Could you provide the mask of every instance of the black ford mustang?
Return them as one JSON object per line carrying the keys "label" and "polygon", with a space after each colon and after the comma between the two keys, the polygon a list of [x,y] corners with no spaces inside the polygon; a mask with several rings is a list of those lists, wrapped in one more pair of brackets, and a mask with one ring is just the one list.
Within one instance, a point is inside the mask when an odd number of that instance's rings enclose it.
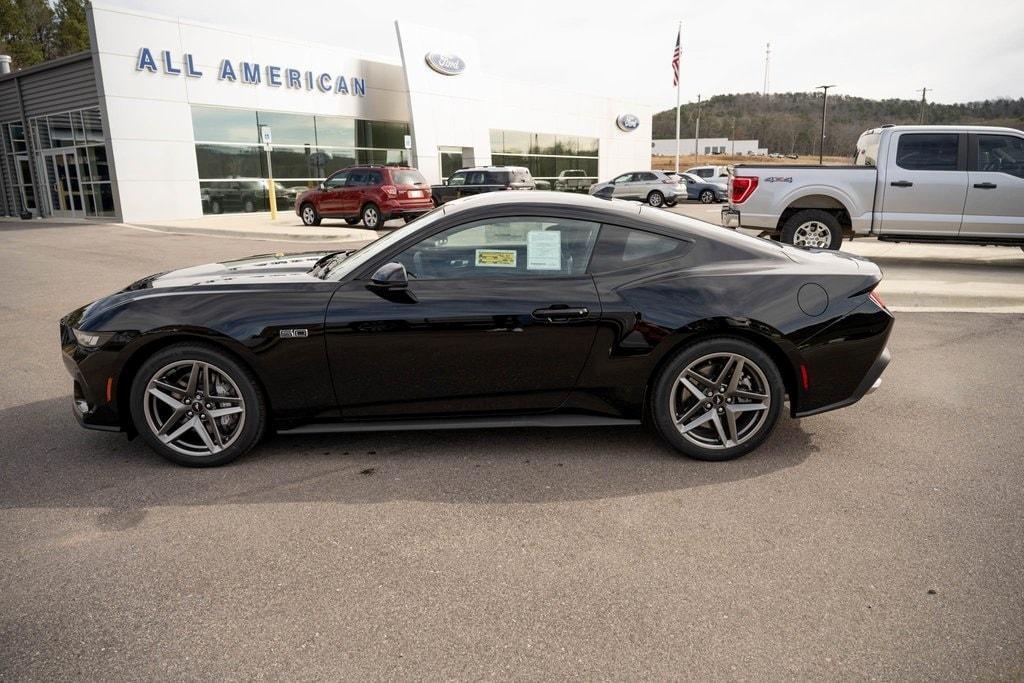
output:
{"label": "black ford mustang", "polygon": [[651,423],[676,450],[702,460],[728,460],[750,451],[768,437],[788,396],[791,415],[806,416],[852,404],[876,386],[889,358],[886,343],[894,319],[873,292],[882,275],[873,263],[838,252],[805,251],[750,237],[632,203],[552,193],[495,193],[451,202],[358,251],[266,256],[182,269],[148,277],[67,315],[60,323],[64,360],[73,377],[74,409],[84,427],[140,434],[159,454],[185,465],[218,465],[251,450],[268,428],[282,432],[385,430],[446,427],[549,426]]}

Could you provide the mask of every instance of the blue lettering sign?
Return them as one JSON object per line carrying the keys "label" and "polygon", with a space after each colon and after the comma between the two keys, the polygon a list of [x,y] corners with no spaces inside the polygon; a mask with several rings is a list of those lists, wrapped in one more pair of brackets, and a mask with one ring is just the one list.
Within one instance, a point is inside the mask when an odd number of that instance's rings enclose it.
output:
{"label": "blue lettering sign", "polygon": [[336,82],[335,92],[338,93],[348,95],[349,93],[348,87],[344,76],[338,76]]}
{"label": "blue lettering sign", "polygon": [[327,92],[331,90],[331,77],[329,73],[321,73],[318,78],[318,87],[321,92]]}
{"label": "blue lettering sign", "polygon": [[245,62],[241,62],[242,72],[242,80],[244,83],[255,84],[259,84],[261,81],[260,64]]}
{"label": "blue lettering sign", "polygon": [[155,72],[158,70],[156,63],[151,52],[148,48],[144,47],[140,49],[136,67],[136,70],[145,70]]}
{"label": "blue lettering sign", "polygon": [[196,78],[202,78],[203,72],[196,69],[193,60],[193,55],[186,53],[185,56],[185,60],[186,76]]}
{"label": "blue lettering sign", "polygon": [[314,86],[313,75],[311,71],[306,71],[305,76],[306,90],[312,90]]}
{"label": "blue lettering sign", "polygon": [[281,86],[281,68],[277,66],[266,66],[267,74],[267,81],[268,85],[275,87]]}
{"label": "blue lettering sign", "polygon": [[165,73],[173,75],[178,75],[182,72],[180,69],[173,66],[170,52],[165,50],[166,51],[162,51],[162,59]]}
{"label": "blue lettering sign", "polygon": [[236,81],[237,79],[236,73],[229,60],[223,59],[221,65],[218,78],[220,80],[225,80]]}
{"label": "blue lettering sign", "polygon": [[288,88],[294,88],[301,89],[301,74],[299,70],[295,69],[286,69],[286,84]]}
{"label": "blue lettering sign", "polygon": [[351,80],[352,88],[352,95],[365,96],[366,92],[365,80],[361,78],[354,78],[354,76]]}

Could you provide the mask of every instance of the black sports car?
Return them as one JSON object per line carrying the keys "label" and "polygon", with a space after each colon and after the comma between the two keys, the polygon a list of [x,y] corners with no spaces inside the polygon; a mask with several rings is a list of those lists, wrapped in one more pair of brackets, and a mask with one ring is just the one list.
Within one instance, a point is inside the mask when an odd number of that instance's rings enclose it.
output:
{"label": "black sports car", "polygon": [[882,276],[875,264],[840,252],[803,250],[753,238],[634,203],[552,193],[494,193],[450,202],[358,251],[261,256],[182,269],[148,277],[69,314],[60,323],[64,360],[73,377],[74,409],[84,427],[139,434],[161,455],[184,465],[218,465],[251,450],[267,429],[283,432],[391,430],[417,428],[652,424],[672,447],[694,458],[725,461],[750,451],[768,437],[788,396],[791,415],[806,416],[852,404],[876,386],[890,357],[885,345],[894,320],[873,291]]}

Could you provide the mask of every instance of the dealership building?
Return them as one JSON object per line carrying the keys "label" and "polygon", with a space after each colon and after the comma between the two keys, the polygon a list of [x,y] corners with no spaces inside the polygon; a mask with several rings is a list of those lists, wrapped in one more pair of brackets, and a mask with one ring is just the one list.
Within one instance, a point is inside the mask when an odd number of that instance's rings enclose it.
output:
{"label": "dealership building", "polygon": [[278,204],[340,169],[357,164],[415,165],[431,183],[439,183],[457,168],[494,164],[524,166],[554,187],[561,174],[599,179],[650,166],[652,110],[648,105],[597,95],[583,95],[532,83],[511,82],[487,74],[476,39],[401,21],[395,23],[398,51],[392,59],[364,56],[340,46],[311,44],[296,37],[260,36],[231,30],[228,16],[220,26],[93,3],[89,9],[90,51],[0,76],[0,214],[108,219],[129,222],[196,218],[208,213],[265,211],[272,176]]}

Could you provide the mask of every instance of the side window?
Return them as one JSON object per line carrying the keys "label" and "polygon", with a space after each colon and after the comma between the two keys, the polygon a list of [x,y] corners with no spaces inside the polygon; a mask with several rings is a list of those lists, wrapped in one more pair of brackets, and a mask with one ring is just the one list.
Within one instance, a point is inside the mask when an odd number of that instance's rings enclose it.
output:
{"label": "side window", "polygon": [[629,173],[626,173],[615,178],[612,182],[615,183],[623,183],[630,182],[632,178],[633,174]]}
{"label": "side window", "polygon": [[959,134],[922,134],[914,133],[901,135],[898,142],[896,164],[901,168],[908,170],[956,171],[958,167]]}
{"label": "side window", "polygon": [[486,173],[482,171],[475,171],[468,174],[467,179],[465,185],[482,185],[486,184]]}
{"label": "side window", "polygon": [[348,178],[346,185],[348,187],[356,187],[365,186],[367,175],[366,171],[356,170],[350,172]]}
{"label": "side window", "polygon": [[418,280],[530,276],[577,276],[585,273],[601,226],[597,223],[560,218],[511,217],[483,220],[457,226],[430,237],[411,247],[394,259],[404,265],[410,277]]}
{"label": "side window", "polygon": [[1005,135],[986,135],[978,135],[978,171],[1007,173],[1024,179],[1024,138]]}
{"label": "side window", "polygon": [[348,173],[346,172],[339,172],[326,179],[324,185],[328,188],[338,188],[343,186],[347,183]]}
{"label": "side window", "polygon": [[505,185],[510,184],[511,180],[509,172],[502,172],[498,171],[496,172],[489,172],[485,173],[485,178],[483,184],[494,185]]}
{"label": "side window", "polygon": [[658,180],[658,177],[653,173],[649,172],[646,172],[639,174],[641,177],[640,179],[645,182],[649,182]]}
{"label": "side window", "polygon": [[639,265],[663,261],[680,257],[688,253],[693,244],[689,242],[639,230],[603,225],[590,265],[590,272],[595,274],[611,272]]}
{"label": "side window", "polygon": [[372,171],[367,174],[366,184],[373,186],[378,186],[383,184],[382,174],[377,171]]}
{"label": "side window", "polygon": [[698,169],[695,174],[702,178],[707,178],[712,177],[714,173],[713,169],[699,169]]}
{"label": "side window", "polygon": [[467,174],[465,173],[457,173],[452,175],[449,179],[448,184],[450,186],[461,186],[466,184]]}

